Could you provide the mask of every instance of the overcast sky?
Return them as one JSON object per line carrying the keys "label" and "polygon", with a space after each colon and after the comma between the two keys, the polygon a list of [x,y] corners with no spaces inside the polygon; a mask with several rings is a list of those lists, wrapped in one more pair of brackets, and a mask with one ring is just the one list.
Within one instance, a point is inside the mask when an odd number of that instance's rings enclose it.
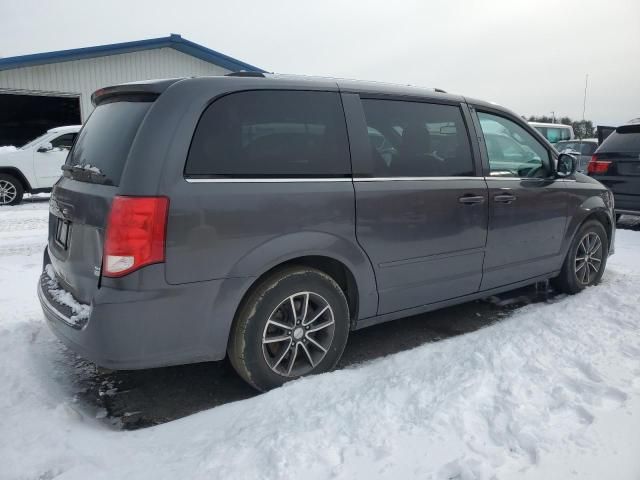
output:
{"label": "overcast sky", "polygon": [[270,71],[345,77],[436,87],[502,104],[522,115],[541,114],[582,118],[585,75],[589,74],[586,117],[600,124],[620,124],[640,115],[640,0],[455,0],[283,1],[237,0],[196,2],[187,0],[70,1],[0,0],[0,53],[2,57],[158,37],[178,32],[185,38]]}

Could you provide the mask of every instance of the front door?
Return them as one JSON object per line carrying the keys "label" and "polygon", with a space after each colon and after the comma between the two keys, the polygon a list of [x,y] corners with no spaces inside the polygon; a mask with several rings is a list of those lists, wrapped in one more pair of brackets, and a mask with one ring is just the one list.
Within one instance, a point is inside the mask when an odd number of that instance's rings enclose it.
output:
{"label": "front door", "polygon": [[386,99],[363,98],[361,102],[356,94],[345,95],[345,106],[349,123],[356,200],[357,238],[374,266],[379,294],[379,315],[428,304],[476,292],[480,285],[487,228],[487,189],[484,179],[478,175],[461,106]]}
{"label": "front door", "polygon": [[54,137],[46,141],[45,143],[49,142],[53,148],[50,150],[46,150],[41,147],[37,149],[34,154],[34,166],[39,188],[51,188],[55,182],[59,179],[62,174],[61,166],[65,163],[67,155],[73,144],[76,133],[66,133]]}
{"label": "front door", "polygon": [[561,251],[568,213],[568,198],[564,181],[552,178],[551,164],[552,158],[550,150],[520,123],[497,112],[477,111],[477,124],[482,133],[485,147],[485,176],[489,191],[489,227],[484,265],[484,272],[481,289],[485,290],[522,281],[559,270],[562,262]]}

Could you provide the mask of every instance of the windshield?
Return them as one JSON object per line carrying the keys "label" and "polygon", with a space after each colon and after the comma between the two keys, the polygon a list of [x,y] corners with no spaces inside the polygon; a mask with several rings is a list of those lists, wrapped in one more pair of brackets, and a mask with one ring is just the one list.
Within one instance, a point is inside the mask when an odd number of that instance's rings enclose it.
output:
{"label": "windshield", "polygon": [[49,133],[47,132],[43,134],[32,140],[20,148],[24,150],[34,147],[36,145],[49,135]]}
{"label": "windshield", "polygon": [[73,149],[67,159],[65,171],[76,180],[94,182],[97,175],[75,175],[74,170],[89,172],[100,175],[101,183],[119,185],[121,175],[134,138],[142,121],[152,102],[134,101],[116,101],[101,105],[96,108],[79,134]]}

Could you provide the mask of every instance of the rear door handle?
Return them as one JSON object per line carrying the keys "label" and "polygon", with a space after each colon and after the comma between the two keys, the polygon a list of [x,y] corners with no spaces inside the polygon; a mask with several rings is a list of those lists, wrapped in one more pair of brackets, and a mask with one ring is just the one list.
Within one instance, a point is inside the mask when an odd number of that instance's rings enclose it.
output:
{"label": "rear door handle", "polygon": [[516,195],[510,194],[498,194],[493,197],[494,201],[500,203],[504,203],[508,204],[511,203],[517,199]]}
{"label": "rear door handle", "polygon": [[466,205],[470,205],[483,203],[485,199],[484,196],[464,195],[458,198],[459,203],[465,204]]}

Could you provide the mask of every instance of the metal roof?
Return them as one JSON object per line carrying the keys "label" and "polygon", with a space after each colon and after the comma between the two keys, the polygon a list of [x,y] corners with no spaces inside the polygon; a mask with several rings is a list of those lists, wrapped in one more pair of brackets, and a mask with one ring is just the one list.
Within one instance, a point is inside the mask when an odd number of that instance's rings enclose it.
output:
{"label": "metal roof", "polygon": [[264,72],[264,70],[182,38],[179,34],[171,34],[170,36],[144,40],[73,49],[10,57],[0,59],[0,71],[17,68],[91,58],[168,47],[232,71],[241,71]]}

